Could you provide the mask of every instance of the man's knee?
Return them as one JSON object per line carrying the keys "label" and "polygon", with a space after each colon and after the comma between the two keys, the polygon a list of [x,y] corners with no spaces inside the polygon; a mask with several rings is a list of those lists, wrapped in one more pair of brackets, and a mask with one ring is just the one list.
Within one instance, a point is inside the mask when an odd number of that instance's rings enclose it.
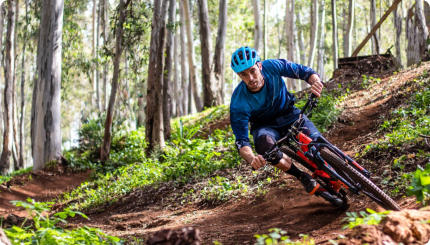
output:
{"label": "man's knee", "polygon": [[[258,154],[263,155],[268,151],[272,149],[275,144],[275,141],[271,136],[267,135],[260,135],[255,141],[255,147]],[[283,154],[279,149],[277,146],[276,148],[272,153],[267,156],[266,161],[267,161],[273,165],[275,165],[279,163],[283,156]]]}
{"label": "man's knee", "polygon": [[255,140],[255,144],[256,152],[261,155],[262,155],[273,147],[275,143],[274,139],[269,135],[259,135]]}

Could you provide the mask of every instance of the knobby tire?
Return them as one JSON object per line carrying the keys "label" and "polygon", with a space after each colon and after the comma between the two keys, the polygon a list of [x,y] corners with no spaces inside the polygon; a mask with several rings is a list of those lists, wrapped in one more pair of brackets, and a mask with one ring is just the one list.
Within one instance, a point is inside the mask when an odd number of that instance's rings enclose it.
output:
{"label": "knobby tire", "polygon": [[381,201],[382,206],[387,209],[398,211],[401,210],[400,206],[391,198],[378,187],[369,179],[362,174],[357,170],[348,164],[334,153],[324,146],[320,151],[322,158],[326,161],[340,174],[343,172],[347,175],[353,180],[357,183],[359,183],[364,191],[371,193],[370,197],[372,198],[372,195]]}

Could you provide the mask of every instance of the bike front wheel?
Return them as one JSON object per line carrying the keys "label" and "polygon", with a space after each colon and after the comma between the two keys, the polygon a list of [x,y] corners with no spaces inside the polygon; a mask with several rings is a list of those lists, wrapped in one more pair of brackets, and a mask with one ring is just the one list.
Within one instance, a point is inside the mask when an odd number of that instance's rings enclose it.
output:
{"label": "bike front wheel", "polygon": [[363,193],[367,195],[381,206],[386,209],[398,211],[401,210],[400,206],[390,197],[378,187],[373,182],[343,160],[329,149],[324,146],[320,151],[322,158],[330,164],[340,174],[344,173],[348,179],[352,179],[354,182],[359,184]]}

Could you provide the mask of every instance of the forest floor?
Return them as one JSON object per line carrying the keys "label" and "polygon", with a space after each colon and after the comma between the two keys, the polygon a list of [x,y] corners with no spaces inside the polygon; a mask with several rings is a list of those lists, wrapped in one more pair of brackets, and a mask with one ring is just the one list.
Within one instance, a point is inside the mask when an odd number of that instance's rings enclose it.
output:
{"label": "forest floor", "polygon": [[[167,229],[177,230],[186,227],[198,228],[204,244],[212,244],[214,240],[226,244],[254,244],[254,234],[267,234],[269,228],[276,227],[286,231],[291,238],[298,239],[300,234],[306,234],[313,238],[317,244],[330,244],[329,239],[334,239],[351,231],[342,229],[346,210],[336,209],[320,198],[308,195],[296,179],[288,175],[282,175],[271,183],[267,193],[257,198],[245,198],[232,200],[220,205],[211,206],[194,203],[183,204],[173,203],[172,197],[176,197],[183,189],[168,184],[140,189],[127,195],[114,205],[102,209],[85,211],[90,219],[74,218],[67,226],[74,227],[85,225],[100,228],[109,234],[127,239],[131,237],[146,238],[155,232]],[[350,93],[343,103],[344,110],[335,124],[325,135],[329,140],[350,155],[353,156],[378,138],[378,127],[391,110],[402,104],[406,99],[414,78],[420,75],[426,70],[430,70],[430,61],[415,69],[408,69],[391,76],[381,77],[381,81],[370,86],[366,89],[360,89]],[[47,200],[78,185],[88,177],[89,172],[67,176],[37,176],[20,187],[11,186],[11,190],[1,189],[0,196],[0,215],[13,212],[19,214],[16,208],[9,204],[9,200],[22,200],[28,196],[41,200]],[[357,212],[368,208],[381,211],[379,207],[368,198],[350,195],[348,212]],[[398,197],[395,199],[403,209],[411,209],[419,207],[414,198]],[[392,163],[383,159],[378,159],[370,166],[364,166],[371,169],[376,176],[383,167]],[[249,167],[244,163],[235,171],[251,173]],[[225,118],[219,122],[223,128],[227,124]],[[211,124],[211,131],[217,125]]]}

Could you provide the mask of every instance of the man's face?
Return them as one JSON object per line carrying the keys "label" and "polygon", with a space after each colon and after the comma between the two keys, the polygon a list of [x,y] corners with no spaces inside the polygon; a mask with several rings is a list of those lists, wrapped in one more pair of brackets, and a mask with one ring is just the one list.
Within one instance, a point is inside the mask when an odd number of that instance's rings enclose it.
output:
{"label": "man's face", "polygon": [[243,71],[238,73],[239,77],[244,81],[248,89],[252,92],[257,92],[262,88],[264,84],[264,80],[263,76],[261,72],[262,67],[260,62],[257,62],[255,65]]}

